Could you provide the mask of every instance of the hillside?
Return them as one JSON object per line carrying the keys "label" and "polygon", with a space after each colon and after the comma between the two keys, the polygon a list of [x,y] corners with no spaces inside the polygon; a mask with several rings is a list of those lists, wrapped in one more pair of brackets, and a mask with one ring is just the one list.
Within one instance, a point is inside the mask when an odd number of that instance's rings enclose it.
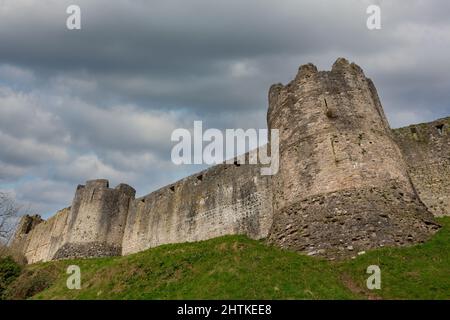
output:
{"label": "hillside", "polygon": [[[450,299],[450,216],[438,220],[444,226],[429,242],[407,248],[382,248],[343,262],[330,262],[267,246],[263,242],[251,240],[243,236],[227,236],[197,243],[188,243],[162,246],[129,256],[120,257],[50,262],[26,266],[18,278],[9,285],[6,291],[6,298],[15,299],[25,298],[42,299],[369,299]],[[365,289],[366,269],[370,265],[379,265],[382,273],[382,289],[371,291]],[[82,290],[67,290],[66,285],[66,267],[73,264],[80,266],[82,278]]]}

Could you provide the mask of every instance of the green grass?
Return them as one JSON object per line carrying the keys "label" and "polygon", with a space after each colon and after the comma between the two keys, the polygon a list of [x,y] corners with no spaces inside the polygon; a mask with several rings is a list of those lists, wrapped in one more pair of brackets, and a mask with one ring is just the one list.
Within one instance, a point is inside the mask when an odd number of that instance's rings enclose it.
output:
{"label": "green grass", "polygon": [[[406,248],[386,248],[369,252],[353,260],[341,262],[330,262],[267,246],[263,242],[251,240],[243,236],[227,236],[202,242],[167,245],[124,257],[62,261],[31,265],[9,286],[9,298],[58,299],[369,299],[450,299],[450,217],[438,219],[443,227],[428,243]],[[82,290],[69,290],[66,286],[66,267],[76,263],[81,269]],[[382,289],[370,291],[366,288],[367,266],[375,264],[381,267]]]}

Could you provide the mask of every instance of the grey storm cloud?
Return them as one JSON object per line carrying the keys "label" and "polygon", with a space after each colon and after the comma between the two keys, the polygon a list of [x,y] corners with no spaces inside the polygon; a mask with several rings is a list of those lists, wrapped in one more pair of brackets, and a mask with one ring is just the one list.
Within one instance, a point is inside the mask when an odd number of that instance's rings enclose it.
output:
{"label": "grey storm cloud", "polygon": [[[142,194],[198,170],[203,167],[177,167],[170,162],[170,135],[174,128],[192,128],[193,120],[204,120],[204,127],[225,128],[264,128],[267,106],[267,91],[271,84],[292,80],[299,65],[312,61],[321,69],[328,69],[339,55],[359,63],[376,84],[391,125],[396,127],[450,115],[450,65],[448,61],[450,54],[450,2],[445,0],[402,0],[398,1],[368,0],[286,0],[280,1],[258,0],[163,0],[96,0],[0,0],[0,189],[10,190],[21,201],[27,202],[46,215],[70,203],[76,184],[95,178],[109,178],[113,184],[123,182],[130,183]],[[382,30],[370,31],[366,28],[366,7],[371,4],[381,5]],[[70,31],[65,27],[67,7],[73,4],[81,6],[82,30]]]}

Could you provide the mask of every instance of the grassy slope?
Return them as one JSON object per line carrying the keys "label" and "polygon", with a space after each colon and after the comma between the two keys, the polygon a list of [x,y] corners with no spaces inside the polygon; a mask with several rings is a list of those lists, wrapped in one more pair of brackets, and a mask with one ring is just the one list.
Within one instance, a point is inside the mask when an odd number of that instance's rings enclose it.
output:
{"label": "grassy slope", "polygon": [[[263,243],[240,236],[228,236],[197,243],[166,245],[129,256],[123,257],[54,262],[32,265],[15,282],[11,293],[29,291],[30,279],[52,283],[49,288],[37,294],[32,298],[41,299],[353,299],[357,298],[424,299],[450,299],[450,217],[439,219],[444,226],[432,240],[425,244],[407,248],[386,248],[373,251],[349,261],[341,262],[329,262],[267,246]],[[364,289],[367,278],[366,267],[373,264],[380,265],[382,273],[382,289],[371,291]],[[82,274],[82,290],[68,290],[65,285],[67,277],[65,270],[69,264],[76,264],[80,266]]]}

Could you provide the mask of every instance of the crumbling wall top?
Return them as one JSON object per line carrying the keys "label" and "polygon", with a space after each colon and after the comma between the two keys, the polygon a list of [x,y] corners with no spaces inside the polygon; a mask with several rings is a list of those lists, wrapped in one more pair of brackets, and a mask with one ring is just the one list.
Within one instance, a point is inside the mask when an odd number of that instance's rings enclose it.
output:
{"label": "crumbling wall top", "polygon": [[307,79],[311,77],[313,75],[319,72],[318,71],[317,67],[314,64],[310,63],[309,63],[299,67],[299,68],[295,81],[298,81],[302,79]]}
{"label": "crumbling wall top", "polygon": [[106,179],[94,179],[96,180],[91,180],[86,182],[86,187],[89,188],[109,188],[109,181]]}

